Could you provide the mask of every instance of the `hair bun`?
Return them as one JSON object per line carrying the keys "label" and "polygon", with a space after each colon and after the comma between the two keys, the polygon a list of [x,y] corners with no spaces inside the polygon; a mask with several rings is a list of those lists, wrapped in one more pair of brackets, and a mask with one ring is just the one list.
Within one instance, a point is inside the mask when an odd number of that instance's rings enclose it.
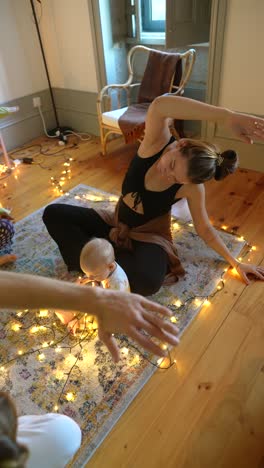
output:
{"label": "hair bun", "polygon": [[216,166],[215,176],[215,180],[219,180],[218,181],[223,179],[230,174],[234,173],[238,166],[238,158],[237,153],[233,150],[227,150],[221,153],[221,155],[222,160],[221,164]]}

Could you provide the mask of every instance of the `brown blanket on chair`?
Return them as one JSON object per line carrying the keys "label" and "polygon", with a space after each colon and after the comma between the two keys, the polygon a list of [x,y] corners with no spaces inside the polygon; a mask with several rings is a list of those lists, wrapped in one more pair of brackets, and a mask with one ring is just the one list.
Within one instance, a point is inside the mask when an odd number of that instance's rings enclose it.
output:
{"label": "brown blanket on chair", "polygon": [[149,106],[155,98],[170,91],[173,77],[174,76],[173,84],[177,86],[180,82],[182,73],[182,65],[179,54],[160,52],[162,51],[151,51],[148,60],[139,91],[138,98],[138,103],[128,107],[127,111],[120,117],[118,122],[124,136],[126,143],[130,143],[140,138],[144,133],[146,114]]}

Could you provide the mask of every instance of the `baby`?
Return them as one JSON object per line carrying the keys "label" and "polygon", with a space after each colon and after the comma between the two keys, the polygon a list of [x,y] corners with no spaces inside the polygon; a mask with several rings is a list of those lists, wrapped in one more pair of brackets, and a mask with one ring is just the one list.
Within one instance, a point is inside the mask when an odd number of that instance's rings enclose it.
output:
{"label": "baby", "polygon": [[[101,238],[94,238],[85,244],[80,255],[80,265],[82,270],[86,276],[86,283],[91,282],[95,282],[104,288],[130,292],[130,288],[128,279],[123,269],[119,266],[115,260],[115,256],[113,247],[109,241]],[[57,311],[56,314],[63,323],[67,324],[68,328],[75,332],[77,328],[85,328],[85,324],[82,320],[78,320],[75,318],[76,314],[75,312]]]}
{"label": "baby", "polygon": [[92,281],[100,282],[104,288],[130,292],[130,288],[127,276],[123,269],[116,263],[113,246],[107,240],[100,238],[95,238],[86,243],[81,252],[80,259],[80,265],[87,278]]}

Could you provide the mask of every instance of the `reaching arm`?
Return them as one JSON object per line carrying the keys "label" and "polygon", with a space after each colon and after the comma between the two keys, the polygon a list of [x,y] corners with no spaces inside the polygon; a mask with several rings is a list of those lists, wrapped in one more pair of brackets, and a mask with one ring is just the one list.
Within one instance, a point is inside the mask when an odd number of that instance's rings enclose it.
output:
{"label": "reaching arm", "polygon": [[17,273],[0,272],[0,308],[8,308],[19,309],[29,308],[36,309],[42,307],[56,309],[75,310],[97,316],[99,327],[99,336],[108,348],[116,362],[119,358],[119,350],[112,333],[122,333],[131,337],[146,349],[160,356],[164,356],[165,352],[149,338],[141,333],[142,330],[159,339],[173,345],[178,344],[178,329],[170,321],[165,321],[156,314],[160,314],[167,317],[171,316],[170,310],[139,295],[95,287],[90,287],[42,277]]}
{"label": "reaching arm", "polygon": [[144,146],[164,144],[169,140],[170,134],[168,127],[168,119],[196,120],[209,121],[224,125],[231,130],[234,135],[249,144],[253,140],[258,139],[264,141],[264,119],[257,117],[232,111],[228,109],[211,105],[198,101],[187,98],[167,94],[159,97],[154,100],[150,107],[147,115],[145,135],[142,145],[144,151]]}
{"label": "reaching arm", "polygon": [[230,265],[236,269],[244,281],[248,284],[250,283],[249,279],[247,275],[251,274],[264,281],[264,268],[252,265],[241,263],[233,256],[211,224],[209,220],[205,206],[205,191],[203,183],[198,185],[191,185],[189,191],[191,195],[187,198],[189,207],[197,234],[203,239],[206,244],[227,260]]}

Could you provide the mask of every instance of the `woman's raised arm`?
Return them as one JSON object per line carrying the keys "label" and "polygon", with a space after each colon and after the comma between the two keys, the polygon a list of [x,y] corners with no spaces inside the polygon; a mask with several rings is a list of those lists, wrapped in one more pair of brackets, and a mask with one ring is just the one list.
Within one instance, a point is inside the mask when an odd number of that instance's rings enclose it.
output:
{"label": "woman's raised arm", "polygon": [[143,144],[154,145],[158,142],[162,144],[168,140],[170,135],[168,128],[168,119],[196,120],[216,122],[221,125],[225,125],[238,138],[247,143],[252,143],[254,139],[264,141],[264,119],[256,116],[235,112],[225,108],[215,106],[187,98],[167,94],[158,97],[152,103],[147,114],[145,136]]}

